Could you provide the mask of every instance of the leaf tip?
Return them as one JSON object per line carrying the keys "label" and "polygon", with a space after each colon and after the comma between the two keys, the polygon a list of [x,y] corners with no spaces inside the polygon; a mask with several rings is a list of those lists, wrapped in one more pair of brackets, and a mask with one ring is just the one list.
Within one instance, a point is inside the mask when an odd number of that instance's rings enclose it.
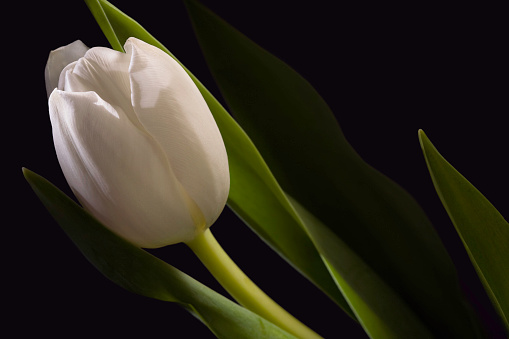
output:
{"label": "leaf tip", "polygon": [[27,180],[31,179],[29,178],[35,173],[31,171],[25,167],[22,167],[22,172],[26,180]]}
{"label": "leaf tip", "polygon": [[423,140],[426,136],[423,130],[421,129],[419,129],[418,132],[418,136],[419,142],[421,146],[422,149],[423,147]]}
{"label": "leaf tip", "polygon": [[418,136],[420,141],[425,140],[423,139],[427,139],[427,137],[425,133],[422,129],[419,129],[418,132]]}
{"label": "leaf tip", "polygon": [[201,9],[207,9],[200,1],[196,0],[183,0],[184,5],[185,5],[188,10],[188,11],[194,9],[198,8]]}
{"label": "leaf tip", "polygon": [[429,139],[425,133],[422,129],[419,129],[418,132],[418,136],[420,144],[421,147],[423,151],[425,151],[428,145],[429,143],[430,145],[430,141]]}

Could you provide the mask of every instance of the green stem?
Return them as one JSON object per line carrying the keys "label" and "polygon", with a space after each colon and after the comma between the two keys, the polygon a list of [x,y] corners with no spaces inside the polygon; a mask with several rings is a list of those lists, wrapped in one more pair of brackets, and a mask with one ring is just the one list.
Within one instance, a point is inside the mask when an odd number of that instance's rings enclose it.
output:
{"label": "green stem", "polygon": [[295,318],[269,297],[243,273],[240,269],[225,252],[214,237],[209,228],[206,231],[187,244],[227,292],[243,306],[290,333],[300,338],[323,338]]}

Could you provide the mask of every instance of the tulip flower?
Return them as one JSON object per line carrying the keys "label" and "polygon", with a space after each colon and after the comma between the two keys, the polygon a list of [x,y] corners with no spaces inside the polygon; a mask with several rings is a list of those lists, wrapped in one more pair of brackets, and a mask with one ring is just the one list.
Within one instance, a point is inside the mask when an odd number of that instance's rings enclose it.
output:
{"label": "tulip flower", "polygon": [[184,69],[172,58],[161,50],[138,39],[129,38],[124,46],[126,53],[100,47],[88,49],[84,44],[78,41],[50,53],[45,72],[53,137],[58,160],[68,184],[84,208],[114,232],[140,247],[154,248],[181,242],[189,242],[212,225],[224,208],[229,193],[229,175],[227,155],[220,132],[206,103],[196,86]]}
{"label": "tulip flower", "polygon": [[51,52],[46,66],[45,75],[53,137],[58,160],[68,184],[84,208],[114,232],[139,247],[152,248],[183,242],[187,244],[225,289],[241,304],[291,333],[303,338],[321,338],[317,334],[292,316],[271,299],[243,273],[219,245],[208,228],[212,225],[224,208],[228,195],[230,182],[226,150],[220,132],[206,103],[198,89],[187,73],[172,57],[155,47],[135,38],[129,38],[124,47],[126,53],[99,47],[88,49],[80,40]]}

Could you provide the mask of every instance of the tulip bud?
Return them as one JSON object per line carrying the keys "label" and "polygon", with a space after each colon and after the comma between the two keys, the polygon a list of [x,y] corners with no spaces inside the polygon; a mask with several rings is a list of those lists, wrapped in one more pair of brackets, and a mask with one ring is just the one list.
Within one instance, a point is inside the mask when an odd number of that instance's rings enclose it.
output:
{"label": "tulip bud", "polygon": [[[56,153],[65,178],[82,206],[114,232],[140,247],[153,248],[192,240],[215,221],[223,209],[229,192],[229,174],[226,150],[218,128],[204,99],[187,73],[173,58],[157,48],[135,38],[129,38],[124,47],[126,54],[102,47],[88,49],[77,42],[51,52],[46,68],[46,84],[49,94],[49,110]],[[60,74],[57,82],[55,74]]]}

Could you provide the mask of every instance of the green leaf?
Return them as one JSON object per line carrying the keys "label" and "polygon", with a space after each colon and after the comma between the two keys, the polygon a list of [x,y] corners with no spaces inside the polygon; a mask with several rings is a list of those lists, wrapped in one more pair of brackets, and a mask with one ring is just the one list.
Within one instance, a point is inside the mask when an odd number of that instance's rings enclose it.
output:
{"label": "green leaf", "polygon": [[[300,220],[251,140],[229,114],[201,83],[181,64],[191,77],[205,99],[218,125],[227,150],[231,182],[228,206],[248,224],[262,239],[306,277],[321,289],[349,314],[353,316],[352,312],[330,276],[318,252],[300,224]],[[117,46],[117,41],[123,44],[128,37],[136,37],[161,49],[166,52],[178,61],[166,48],[135,21],[105,0],[89,0],[85,1],[113,47]],[[291,233],[291,237],[286,236]]]}
{"label": "green leaf", "polygon": [[[475,338],[477,333],[460,291],[453,265],[438,236],[421,208],[407,192],[363,161],[347,142],[328,106],[309,83],[287,65],[257,45],[196,1],[186,1],[189,14],[207,62],[232,113],[253,141],[284,191],[324,224],[340,239],[388,286],[394,291],[425,324],[435,336]],[[393,326],[406,326],[401,323],[392,323]],[[356,309],[358,317],[363,315]]]}
{"label": "green leaf", "polygon": [[509,224],[491,203],[438,152],[422,130],[418,133],[420,142],[433,183],[440,199],[455,227],[478,274],[491,300],[501,317],[508,331],[509,329]]}
{"label": "green leaf", "polygon": [[203,322],[218,338],[254,338],[294,338],[294,337],[268,321],[222,296],[175,268],[119,237],[110,231],[47,180],[33,172],[23,169],[24,174],[27,180],[44,205],[83,254],[101,273],[120,286],[132,292],[155,299],[179,303]]}
{"label": "green leaf", "polygon": [[396,338],[434,338],[431,334],[399,295],[389,286],[353,251],[333,232],[290,196],[289,198],[301,217],[305,222],[311,237],[315,242],[334,279],[351,306],[364,329],[371,338],[385,338],[389,339]]}

